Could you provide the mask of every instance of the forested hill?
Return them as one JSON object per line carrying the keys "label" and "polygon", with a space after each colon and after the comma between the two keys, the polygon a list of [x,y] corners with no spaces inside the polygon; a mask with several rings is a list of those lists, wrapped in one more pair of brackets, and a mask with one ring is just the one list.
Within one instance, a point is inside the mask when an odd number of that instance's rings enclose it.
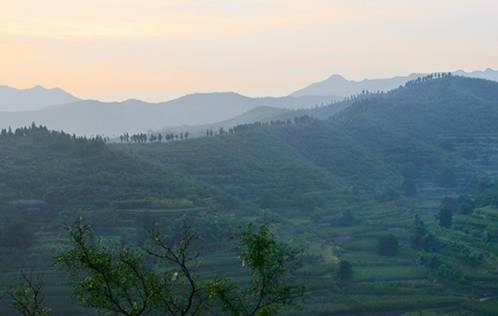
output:
{"label": "forested hill", "polygon": [[[420,185],[445,185],[445,178],[455,178],[454,182],[464,188],[475,178],[494,171],[486,154],[494,143],[494,135],[498,130],[498,82],[452,76],[439,78],[427,77],[410,83],[389,93],[363,95],[339,113],[326,120],[305,120],[297,124],[254,127],[234,134],[180,141],[169,144],[145,144],[128,146],[135,155],[119,145],[119,150],[105,145],[102,140],[80,138],[34,126],[12,132],[3,131],[0,137],[0,182],[3,200],[27,199],[44,200],[56,203],[107,205],[112,201],[133,200],[147,198],[184,198],[201,200],[213,193],[209,185],[264,206],[268,204],[282,206],[305,204],[306,200],[314,200],[312,194],[329,191],[351,192],[368,191],[380,196],[391,189],[402,193],[403,184],[407,181]],[[479,148],[464,146],[468,137],[479,138]],[[338,104],[329,106],[335,111]],[[320,109],[327,114],[327,106]]]}
{"label": "forested hill", "polygon": [[0,137],[0,202],[9,205],[47,204],[51,206],[88,208],[116,206],[117,203],[126,204],[159,202],[163,199],[187,199],[201,204],[211,197],[217,198],[215,192],[204,185],[174,174],[156,166],[148,165],[128,154],[116,151],[106,146],[102,139],[79,138],[60,132],[49,131],[44,127],[32,126],[12,131],[2,130]]}
{"label": "forested hill", "polygon": [[428,79],[409,82],[406,86],[386,94],[376,95],[358,102],[335,117],[338,125],[346,126],[351,125],[357,127],[375,125],[381,125],[387,128],[395,128],[403,132],[419,136],[423,135],[433,137],[442,134],[491,133],[498,130],[496,123],[498,116],[498,83],[491,81],[451,76],[439,79]]}
{"label": "forested hill", "polygon": [[457,186],[463,190],[485,174],[479,157],[467,157],[462,137],[488,137],[498,131],[498,86],[495,82],[451,76],[421,78],[389,93],[361,96],[343,111],[328,120],[312,120],[306,123],[278,126],[265,126],[230,135],[196,139],[174,143],[168,146],[156,145],[131,146],[140,154],[152,160],[159,161],[175,169],[222,188],[233,194],[254,199],[264,206],[269,201],[268,196],[272,196],[271,203],[280,206],[299,205],[304,199],[313,200],[313,194],[328,191],[354,192],[368,191],[380,197],[403,193],[403,188],[407,182],[421,186]]}
{"label": "forested hill", "polygon": [[[306,285],[303,309],[289,315],[371,315],[398,314],[414,311],[447,311],[446,315],[456,315],[456,311],[471,311],[467,315],[495,315],[498,308],[498,253],[498,189],[496,184],[483,185],[484,179],[498,177],[498,83],[441,75],[421,79],[388,93],[373,94],[365,93],[344,103],[318,109],[323,115],[304,116],[271,124],[250,124],[220,135],[195,138],[184,137],[148,142],[145,134],[142,142],[107,144],[100,139],[79,138],[35,126],[0,133],[0,265],[6,268],[0,275],[0,289],[11,284],[20,266],[33,267],[46,273],[48,305],[64,315],[93,315],[71,301],[66,275],[51,268],[52,257],[67,245],[62,226],[76,216],[82,216],[108,244],[145,245],[147,233],[154,229],[171,232],[185,221],[200,233],[198,248],[204,254],[202,271],[209,275],[241,276],[238,262],[226,241],[244,223],[269,224],[279,237],[304,250],[303,265],[292,277]],[[14,315],[5,304],[0,304],[0,315]],[[345,108],[328,118],[339,107]]]}

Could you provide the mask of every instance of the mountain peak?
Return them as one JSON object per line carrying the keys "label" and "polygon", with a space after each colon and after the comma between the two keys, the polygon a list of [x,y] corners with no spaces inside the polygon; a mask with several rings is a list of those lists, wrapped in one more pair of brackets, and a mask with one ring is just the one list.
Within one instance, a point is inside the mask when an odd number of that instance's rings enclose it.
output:
{"label": "mountain peak", "polygon": [[31,88],[25,89],[19,89],[7,86],[0,86],[0,111],[29,111],[38,110],[42,108],[50,106],[77,102],[79,99],[63,90],[59,88],[48,89],[40,85],[36,85]]}
{"label": "mountain peak", "polygon": [[329,77],[327,77],[329,78],[325,80],[340,80],[347,81],[347,79],[342,76],[338,74],[333,74]]}

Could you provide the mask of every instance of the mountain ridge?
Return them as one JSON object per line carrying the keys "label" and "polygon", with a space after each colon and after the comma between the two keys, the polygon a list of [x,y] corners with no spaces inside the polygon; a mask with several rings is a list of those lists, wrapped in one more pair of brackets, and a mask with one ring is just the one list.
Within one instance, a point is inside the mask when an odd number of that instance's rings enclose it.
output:
{"label": "mountain ridge", "polygon": [[110,136],[128,132],[143,132],[149,130],[155,130],[170,126],[211,124],[229,119],[260,106],[266,106],[285,109],[302,108],[308,108],[316,105],[330,102],[332,98],[320,96],[288,97],[273,97],[253,98],[230,92],[228,93],[208,93],[188,95],[167,102],[149,103],[133,99],[120,102],[103,102],[91,100],[82,100],[72,103],[47,107],[41,110],[26,112],[3,112],[0,116],[0,127],[17,127],[29,125],[33,122],[49,126],[53,129],[66,131],[72,133],[87,135],[104,134]]}
{"label": "mountain ridge", "polygon": [[[331,75],[327,79],[313,83],[290,94],[292,96],[317,95],[336,95],[342,97],[348,97],[366,91],[374,92],[381,91],[387,92],[407,83],[407,82],[418,78],[427,75],[426,73],[412,73],[405,76],[396,76],[388,78],[380,78],[357,80],[349,80],[341,75],[335,74]],[[476,71],[466,72],[462,70],[453,71],[452,74],[466,77],[498,81],[498,71],[492,69],[492,68],[488,68],[483,71],[478,70]]]}
{"label": "mountain ridge", "polygon": [[80,99],[58,87],[52,88],[44,88],[43,86],[37,85],[31,88],[21,89],[4,85],[0,85],[0,111],[28,111],[39,110],[45,107],[58,104],[67,104],[79,101]]}

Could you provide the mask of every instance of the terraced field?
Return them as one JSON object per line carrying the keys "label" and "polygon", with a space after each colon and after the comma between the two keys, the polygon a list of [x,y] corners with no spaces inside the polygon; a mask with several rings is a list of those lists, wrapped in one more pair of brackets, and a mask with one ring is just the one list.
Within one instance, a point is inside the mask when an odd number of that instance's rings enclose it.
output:
{"label": "terraced field", "polygon": [[[159,229],[171,235],[183,220],[190,223],[200,236],[197,247],[201,254],[198,270],[204,276],[219,274],[244,282],[247,278],[235,254],[232,237],[247,223],[267,223],[280,240],[303,250],[303,264],[293,276],[307,287],[301,310],[289,311],[289,315],[381,315],[498,315],[498,189],[485,183],[498,175],[498,105],[498,86],[493,83],[456,78],[444,78],[428,82],[419,82],[386,94],[375,95],[359,100],[332,118],[285,126],[265,126],[238,134],[194,139],[169,143],[105,145],[101,142],[78,139],[37,128],[31,136],[25,131],[0,143],[6,155],[0,157],[0,190],[0,207],[5,208],[5,218],[20,217],[33,220],[37,243],[20,249],[0,248],[0,288],[10,285],[21,267],[45,277],[47,301],[57,315],[91,315],[73,303],[64,273],[52,269],[52,258],[67,244],[65,225],[82,215],[106,243],[143,246],[148,229]],[[444,207],[445,197],[455,202],[451,228],[438,224],[436,217]],[[465,211],[451,198],[465,198],[479,203],[482,185],[489,189],[486,203]],[[46,199],[43,210],[19,209],[12,201]],[[416,214],[423,223],[423,246],[414,246]],[[352,278],[338,278],[339,266],[346,261],[352,266]],[[384,240],[396,241],[397,251],[387,254],[381,250]],[[4,301],[0,305],[0,315],[15,316]]]}

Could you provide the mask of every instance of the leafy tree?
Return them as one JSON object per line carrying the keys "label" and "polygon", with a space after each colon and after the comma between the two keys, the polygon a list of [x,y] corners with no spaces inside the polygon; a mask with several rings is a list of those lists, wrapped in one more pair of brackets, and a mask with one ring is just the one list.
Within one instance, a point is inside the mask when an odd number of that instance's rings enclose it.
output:
{"label": "leafy tree", "polygon": [[293,304],[302,293],[302,287],[290,284],[290,270],[297,257],[297,251],[277,242],[267,226],[262,226],[257,230],[251,226],[244,230],[240,236],[240,256],[243,267],[249,268],[252,277],[250,286],[242,287],[228,279],[219,277],[212,280],[200,277],[194,272],[198,254],[192,251],[192,244],[198,237],[185,225],[177,242],[169,241],[157,233],[151,235],[151,245],[143,252],[126,247],[115,248],[106,246],[104,242],[96,239],[88,226],[81,223],[70,226],[71,248],[57,257],[56,261],[59,266],[67,269],[73,277],[75,295],[83,305],[116,315],[137,316],[153,313],[159,313],[163,315],[198,315],[223,310],[234,315],[272,315]]}
{"label": "leafy tree", "polygon": [[162,294],[167,294],[167,285],[162,280],[158,280],[157,275],[145,268],[142,255],[130,248],[112,249],[104,246],[103,242],[96,240],[89,227],[81,223],[77,223],[69,228],[71,243],[71,248],[66,252],[56,257],[56,265],[67,268],[74,282],[73,286],[76,297],[83,305],[118,315],[135,316],[143,315],[151,311],[158,303]]}
{"label": "leafy tree", "polygon": [[398,254],[398,239],[392,234],[390,234],[385,236],[381,236],[378,241],[378,251],[379,255],[386,256],[394,256]]}
{"label": "leafy tree", "polygon": [[296,262],[298,252],[283,244],[277,242],[268,227],[264,225],[257,229],[251,225],[241,233],[239,243],[241,254],[242,266],[249,268],[252,277],[250,287],[243,288],[226,279],[220,279],[213,287],[213,292],[220,301],[224,311],[229,312],[233,315],[255,316],[272,315],[276,314],[286,307],[295,304],[296,299],[303,294],[303,287],[291,284],[289,273],[292,264]]}
{"label": "leafy tree", "polygon": [[416,215],[411,229],[410,243],[413,249],[420,250],[422,249],[427,250],[433,250],[437,248],[437,240],[435,236],[429,232],[426,227],[424,222],[422,221],[418,215]]}
{"label": "leafy tree", "polygon": [[436,219],[441,227],[449,228],[452,224],[453,212],[458,208],[456,200],[452,198],[446,198],[442,200],[442,201],[439,212],[436,216]]}
{"label": "leafy tree", "polygon": [[452,210],[447,208],[442,208],[436,217],[438,222],[441,227],[450,228],[452,224],[452,220],[453,214]]}
{"label": "leafy tree", "polygon": [[341,260],[338,267],[336,274],[337,280],[340,282],[344,282],[351,281],[353,278],[353,271],[351,263],[345,260]]}
{"label": "leafy tree", "polygon": [[51,309],[45,306],[44,301],[44,297],[42,291],[43,286],[41,280],[34,278],[30,275],[23,273],[19,281],[19,284],[9,291],[11,299],[10,305],[23,316],[47,316],[51,314]]}
{"label": "leafy tree", "polygon": [[427,230],[424,223],[417,214],[414,219],[414,222],[412,227],[412,231],[410,239],[411,246],[415,249],[422,249],[424,246],[424,239],[427,233]]}

